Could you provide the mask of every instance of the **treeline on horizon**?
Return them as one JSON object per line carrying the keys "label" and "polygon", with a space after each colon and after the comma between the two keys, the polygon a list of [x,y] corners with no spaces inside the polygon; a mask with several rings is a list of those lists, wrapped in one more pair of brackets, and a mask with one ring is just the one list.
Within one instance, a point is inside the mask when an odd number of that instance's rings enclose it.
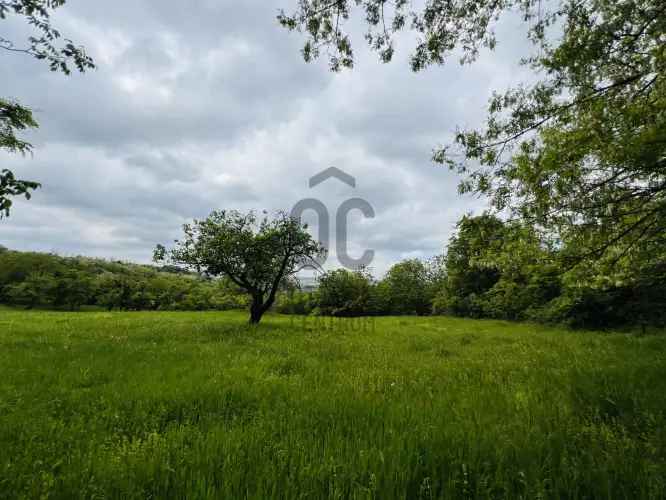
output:
{"label": "treeline on horizon", "polygon": [[[465,216],[460,220],[444,254],[426,261],[415,259],[402,261],[392,266],[382,279],[376,280],[367,269],[352,271],[342,269],[326,272],[319,279],[319,289],[311,292],[301,291],[294,280],[286,280],[273,310],[279,313],[349,317],[376,315],[438,315],[561,323],[574,327],[605,328],[666,325],[666,256],[654,252],[619,254],[612,259],[600,260],[593,265],[575,265],[575,251],[544,240],[534,228],[517,222],[505,222],[491,215]],[[63,257],[51,254],[18,252],[0,248],[0,303],[27,308],[43,307],[75,310],[85,306],[124,310],[223,310],[248,308],[248,297],[227,279],[212,279],[171,266],[156,267],[80,257]]]}
{"label": "treeline on horizon", "polygon": [[112,310],[221,310],[244,308],[247,303],[245,296],[241,294],[225,279],[212,280],[171,266],[160,267],[83,257],[64,257],[52,254],[12,251],[0,246],[0,303],[29,309],[36,308],[50,308],[76,310],[86,307],[96,307]]}
{"label": "treeline on horizon", "polygon": [[293,292],[282,297],[278,304],[279,312],[310,313],[339,316],[447,314],[464,317],[521,320],[564,324],[579,328],[662,327],[666,326],[666,257],[664,248],[637,245],[628,251],[610,248],[604,257],[594,261],[582,260],[581,250],[546,238],[534,227],[521,222],[505,222],[492,215],[485,214],[480,216],[465,216],[460,220],[444,254],[428,261],[408,260],[394,265],[382,280],[376,282],[366,270],[351,271],[339,270],[327,273],[321,278],[319,290],[313,294]]}

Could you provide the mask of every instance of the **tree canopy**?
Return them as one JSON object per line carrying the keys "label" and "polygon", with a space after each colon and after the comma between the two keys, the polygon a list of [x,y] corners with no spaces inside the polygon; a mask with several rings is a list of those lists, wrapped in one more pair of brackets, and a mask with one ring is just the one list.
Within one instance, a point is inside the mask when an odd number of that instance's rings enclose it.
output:
{"label": "tree canopy", "polygon": [[[0,4],[0,21],[13,17],[21,17],[36,31],[24,43],[18,43],[0,36],[0,49],[9,52],[27,54],[47,63],[51,71],[59,71],[67,75],[71,73],[72,66],[81,72],[94,68],[94,63],[83,47],[77,46],[70,40],[62,37],[61,32],[52,26],[50,20],[51,12],[65,4],[65,0],[2,0]],[[33,151],[30,143],[20,139],[16,134],[28,129],[38,127],[30,109],[13,100],[0,98],[0,150],[4,149],[12,153],[25,154]],[[13,197],[22,195],[29,199],[31,192],[41,185],[37,182],[18,179],[9,169],[0,169],[0,218],[9,215]]]}
{"label": "tree canopy", "polygon": [[174,248],[168,251],[159,245],[154,255],[158,261],[167,258],[173,263],[181,264],[211,276],[225,275],[251,296],[250,323],[258,324],[263,315],[274,303],[279,287],[286,277],[292,275],[305,265],[312,265],[325,249],[311,237],[299,220],[279,211],[272,220],[265,216],[259,220],[254,212],[222,211],[213,211],[208,218],[184,225],[184,239],[177,241]]}
{"label": "tree canopy", "polygon": [[410,314],[422,315],[429,314],[432,308],[431,304],[436,284],[436,277],[432,267],[427,263],[417,259],[408,259],[393,265],[388,271],[383,280],[389,309],[392,314]]}
{"label": "tree canopy", "polygon": [[638,246],[663,245],[666,223],[666,4],[661,0],[452,0],[427,0],[422,10],[410,13],[410,4],[403,0],[300,0],[295,13],[280,13],[279,21],[286,28],[303,32],[306,38],[303,54],[307,62],[326,52],[333,70],[354,66],[352,42],[344,27],[351,17],[362,14],[369,28],[365,38],[385,63],[393,57],[395,33],[405,29],[415,30],[418,44],[411,58],[411,68],[417,72],[433,64],[443,64],[455,49],[462,51],[461,63],[473,62],[482,47],[493,49],[497,41],[493,30],[502,15],[518,9],[528,26],[528,38],[535,45],[534,56],[524,61],[539,77],[539,82],[497,93],[491,98],[486,125],[478,130],[458,130],[454,144],[434,150],[433,161],[447,165],[464,176],[459,191],[486,194],[494,210],[507,211],[547,231],[553,240],[568,241],[570,265],[602,259],[616,262],[625,257],[640,254]]}
{"label": "tree canopy", "polygon": [[372,279],[366,268],[353,271],[346,269],[336,269],[325,273],[319,278],[318,299],[318,305],[322,314],[331,316],[348,317],[367,315],[369,311],[368,305],[371,298]]}

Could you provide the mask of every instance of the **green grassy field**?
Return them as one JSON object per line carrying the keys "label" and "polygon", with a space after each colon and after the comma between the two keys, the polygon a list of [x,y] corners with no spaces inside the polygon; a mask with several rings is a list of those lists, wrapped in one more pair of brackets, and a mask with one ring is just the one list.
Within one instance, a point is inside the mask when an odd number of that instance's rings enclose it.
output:
{"label": "green grassy field", "polygon": [[317,321],[269,315],[258,329],[247,328],[245,313],[57,313],[1,310],[0,315],[0,497],[69,498],[665,498],[666,487],[666,337],[574,332],[534,325],[442,318]]}

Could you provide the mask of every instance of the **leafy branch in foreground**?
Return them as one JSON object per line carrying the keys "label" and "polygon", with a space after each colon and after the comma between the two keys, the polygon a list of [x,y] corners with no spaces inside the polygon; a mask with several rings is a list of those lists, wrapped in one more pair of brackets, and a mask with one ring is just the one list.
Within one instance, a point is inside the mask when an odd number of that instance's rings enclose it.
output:
{"label": "leafy branch in foreground", "polygon": [[[526,20],[532,20],[538,16],[539,0],[457,0],[451,1],[429,0],[420,12],[410,10],[410,3],[406,0],[299,0],[296,11],[288,15],[283,9],[278,16],[278,20],[283,27],[303,33],[307,37],[302,52],[306,62],[320,57],[322,49],[328,54],[331,69],[338,71],[344,67],[351,68],[354,62],[354,55],[350,35],[343,29],[356,10],[363,16],[368,28],[365,34],[366,43],[378,53],[382,62],[390,62],[394,54],[394,37],[399,32],[409,28],[417,34],[417,45],[409,63],[414,71],[418,71],[432,64],[442,64],[447,56],[457,47],[462,48],[461,64],[471,62],[476,58],[481,47],[495,48],[496,40],[492,27],[503,11],[516,8],[522,11]],[[543,30],[553,21],[553,16],[539,17],[531,31],[534,38],[541,38]]]}
{"label": "leafy branch in foreground", "polygon": [[[62,38],[60,31],[53,27],[50,22],[50,12],[64,5],[66,0],[7,0],[0,2],[0,19],[5,19],[11,16],[23,16],[28,23],[37,32],[37,36],[30,36],[25,45],[18,46],[12,41],[0,36],[0,48],[8,51],[28,54],[40,60],[45,60],[52,71],[61,71],[68,75],[71,71],[70,64],[72,64],[81,72],[95,67],[93,60],[87,54],[83,47],[74,45],[72,41],[66,38]],[[63,44],[57,44],[58,40],[63,40]]]}
{"label": "leafy branch in foreground", "polygon": [[284,27],[305,33],[304,57],[310,61],[325,49],[330,53],[332,70],[353,66],[352,42],[342,27],[357,11],[363,12],[368,28],[367,39],[383,61],[389,62],[393,53],[392,34],[409,28],[417,34],[417,46],[411,58],[411,69],[418,71],[432,64],[442,64],[456,48],[462,52],[462,63],[474,61],[482,47],[495,48],[494,27],[502,14],[518,10],[522,15],[537,55],[523,61],[541,77],[538,83],[495,94],[489,104],[487,123],[481,130],[459,130],[454,144],[434,150],[433,159],[465,175],[459,191],[486,194],[497,211],[508,210],[551,235],[554,241],[567,241],[571,265],[613,255],[638,255],[639,245],[663,245],[666,228],[666,54],[666,4],[661,0],[466,0],[428,0],[419,12],[408,12],[407,2],[382,0],[300,0],[295,14],[280,13],[279,20]]}
{"label": "leafy branch in foreground", "polygon": [[[95,68],[93,60],[88,56],[83,47],[77,46],[69,39],[63,39],[61,33],[50,24],[50,12],[65,4],[65,0],[2,0],[0,4],[0,20],[5,20],[11,16],[24,17],[26,22],[37,32],[37,36],[30,36],[25,45],[18,46],[12,41],[0,36],[0,49],[10,52],[27,54],[37,59],[46,61],[52,71],[60,71],[67,75],[71,73],[71,64],[81,72]],[[31,151],[32,147],[29,143],[18,138],[15,132],[38,127],[30,109],[10,100],[0,98],[0,149],[5,149],[11,152],[24,154]],[[13,173],[7,169],[0,169],[0,218],[9,216],[13,196],[23,196],[29,200],[31,191],[36,189],[41,185],[37,182],[17,179]],[[59,44],[60,39],[65,43]]]}
{"label": "leafy branch in foreground", "polygon": [[[30,152],[32,148],[31,144],[16,137],[16,131],[34,128],[38,126],[34,119],[30,110],[15,102],[8,101],[0,98],[0,149],[6,149],[11,152],[24,154]],[[39,187],[38,183],[31,181],[16,179],[12,171],[3,168],[0,172],[0,218],[8,216],[12,202],[11,197],[22,195],[29,199],[30,191]]]}
{"label": "leafy branch in foreground", "polygon": [[456,138],[465,159],[454,161],[445,149],[436,152],[435,159],[469,175],[461,185],[461,192],[478,192],[489,196],[492,206],[498,210],[509,208],[519,217],[549,230],[577,250],[568,254],[571,264],[604,258],[610,254],[633,254],[639,245],[664,243],[666,204],[666,83],[663,76],[666,69],[666,4],[645,0],[621,3],[601,0],[572,3],[567,7],[562,41],[555,47],[545,46],[541,56],[529,62],[548,77],[531,88],[514,89],[491,100],[486,129],[481,131],[461,131]]}
{"label": "leafy branch in foreground", "polygon": [[247,292],[251,296],[250,324],[258,324],[264,314],[274,303],[278,290],[285,280],[306,265],[315,265],[316,259],[326,251],[320,244],[314,241],[300,221],[283,212],[278,212],[272,220],[265,216],[259,220],[254,212],[244,213],[223,210],[213,212],[208,218],[184,225],[184,240],[176,240],[174,249],[168,250],[159,244],[155,252],[155,261],[167,259],[174,264],[182,264],[198,272],[211,276],[226,276],[235,284]]}

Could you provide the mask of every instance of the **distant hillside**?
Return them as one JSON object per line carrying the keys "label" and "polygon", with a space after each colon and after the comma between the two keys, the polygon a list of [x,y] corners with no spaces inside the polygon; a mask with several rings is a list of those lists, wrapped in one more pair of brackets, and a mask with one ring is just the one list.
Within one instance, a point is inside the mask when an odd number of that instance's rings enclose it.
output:
{"label": "distant hillside", "polygon": [[0,246],[0,303],[29,308],[37,307],[78,309],[84,306],[94,306],[110,309],[135,310],[221,310],[245,307],[245,297],[227,280],[212,280],[174,266],[155,266],[85,257],[63,257],[55,254],[12,251]]}

